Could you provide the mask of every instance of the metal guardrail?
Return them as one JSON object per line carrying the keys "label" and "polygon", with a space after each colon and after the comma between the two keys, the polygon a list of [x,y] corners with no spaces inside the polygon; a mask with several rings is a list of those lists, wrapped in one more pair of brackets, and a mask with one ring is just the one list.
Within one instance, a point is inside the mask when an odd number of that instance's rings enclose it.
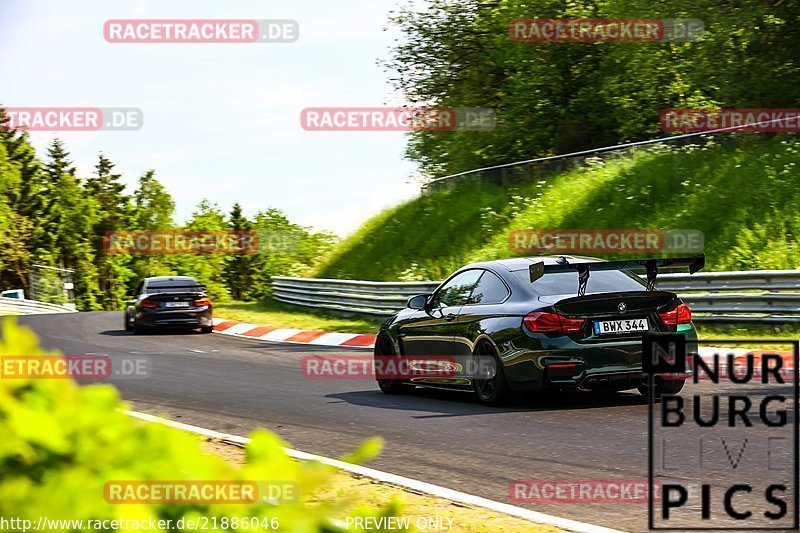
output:
{"label": "metal guardrail", "polygon": [[[484,176],[497,183],[503,184],[507,178],[516,179],[531,178],[540,174],[529,171],[532,165],[539,165],[551,163],[565,163],[571,161],[584,163],[589,158],[611,153],[625,153],[644,146],[657,145],[669,145],[669,143],[684,144],[696,138],[710,137],[722,133],[734,133],[750,127],[768,125],[783,119],[770,119],[768,120],[721,128],[662,137],[584,150],[562,154],[538,157],[512,162],[478,168],[434,178],[422,185],[422,192],[433,190],[458,178]],[[518,170],[522,172],[506,173],[510,170]]]}
{"label": "metal guardrail", "polygon": [[61,305],[37,301],[4,297],[0,299],[0,316],[9,315],[51,314],[54,313],[65,313],[76,312],[75,310]]}
{"label": "metal guardrail", "polygon": [[[659,276],[657,288],[678,293],[694,312],[696,321],[729,323],[744,322],[777,323],[800,323],[800,270],[764,270],[754,271],[714,272],[690,274],[664,274]],[[274,299],[285,303],[315,308],[387,317],[404,307],[408,298],[416,294],[432,292],[441,282],[380,282],[306,278],[272,277]]]}

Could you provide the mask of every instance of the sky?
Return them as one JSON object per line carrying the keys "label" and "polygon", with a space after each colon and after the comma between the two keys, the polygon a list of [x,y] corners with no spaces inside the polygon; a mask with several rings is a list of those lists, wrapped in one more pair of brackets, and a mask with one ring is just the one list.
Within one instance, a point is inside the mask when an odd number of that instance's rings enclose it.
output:
{"label": "sky", "polygon": [[[302,130],[299,113],[306,107],[372,107],[404,103],[388,81],[389,75],[376,61],[387,58],[394,39],[401,37],[388,23],[388,13],[398,7],[398,0],[224,0],[74,0],[0,0],[0,72],[4,81],[0,104],[9,107],[133,107],[142,109],[144,124],[138,131],[30,132],[31,139],[41,157],[55,134],[64,141],[82,177],[91,174],[100,150],[112,160],[131,193],[142,173],[152,168],[176,201],[176,221],[186,220],[201,199],[207,198],[227,211],[238,200],[248,215],[269,207],[280,208],[296,223],[345,236],[373,214],[418,194],[419,186],[412,181],[417,166],[402,157],[406,140],[403,132],[327,132]],[[292,43],[212,44],[161,43],[157,44],[107,43],[103,36],[103,24],[108,19],[157,19],[293,19],[299,23],[299,39]]]}

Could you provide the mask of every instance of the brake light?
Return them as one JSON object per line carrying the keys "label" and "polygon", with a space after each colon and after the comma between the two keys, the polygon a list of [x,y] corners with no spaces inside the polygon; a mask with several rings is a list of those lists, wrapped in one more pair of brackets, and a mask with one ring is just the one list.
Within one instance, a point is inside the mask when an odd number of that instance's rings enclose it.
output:
{"label": "brake light", "polygon": [[577,367],[579,363],[572,362],[568,362],[570,363],[552,363],[548,365],[547,366],[548,369],[573,369]]}
{"label": "brake light", "polygon": [[148,298],[144,298],[140,303],[140,307],[143,308],[154,308],[158,307],[159,304],[155,301]]}
{"label": "brake light", "polygon": [[525,316],[523,320],[525,327],[530,331],[536,333],[564,333],[580,331],[584,327],[585,319],[579,318],[569,318],[557,313],[547,312],[534,312]]}
{"label": "brake light", "polygon": [[202,297],[204,298],[199,298],[194,301],[195,305],[199,307],[204,306],[210,306],[211,302],[209,298],[207,297]]}
{"label": "brake light", "polygon": [[692,314],[690,309],[686,304],[682,303],[671,310],[659,313],[659,316],[662,322],[666,325],[670,325],[687,324],[692,322]]}

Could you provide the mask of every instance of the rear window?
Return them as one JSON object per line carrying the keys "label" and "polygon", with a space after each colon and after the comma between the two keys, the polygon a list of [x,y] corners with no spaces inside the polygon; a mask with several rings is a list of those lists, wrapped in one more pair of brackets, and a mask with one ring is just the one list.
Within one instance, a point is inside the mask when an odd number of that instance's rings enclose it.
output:
{"label": "rear window", "polygon": [[195,281],[184,280],[180,281],[175,280],[169,281],[148,282],[145,289],[149,292],[202,292],[202,287]]}
{"label": "rear window", "polygon": [[[590,273],[590,277],[586,289],[586,294],[622,291],[642,291],[645,285],[637,275],[624,271],[599,271]],[[577,296],[578,284],[578,272],[570,272],[546,274],[530,285],[538,295],[544,296],[572,294]],[[514,273],[525,283],[530,284],[529,272],[525,269]]]}

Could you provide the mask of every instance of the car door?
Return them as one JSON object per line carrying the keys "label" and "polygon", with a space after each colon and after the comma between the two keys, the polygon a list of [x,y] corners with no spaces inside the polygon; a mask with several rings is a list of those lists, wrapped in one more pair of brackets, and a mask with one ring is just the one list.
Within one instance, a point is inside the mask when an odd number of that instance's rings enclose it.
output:
{"label": "car door", "polygon": [[398,333],[406,355],[453,355],[453,347],[454,337],[458,328],[456,321],[460,308],[465,304],[481,274],[481,270],[471,269],[459,273],[452,277],[439,287],[429,300],[429,305],[423,310],[418,311],[416,315],[399,328]]}

